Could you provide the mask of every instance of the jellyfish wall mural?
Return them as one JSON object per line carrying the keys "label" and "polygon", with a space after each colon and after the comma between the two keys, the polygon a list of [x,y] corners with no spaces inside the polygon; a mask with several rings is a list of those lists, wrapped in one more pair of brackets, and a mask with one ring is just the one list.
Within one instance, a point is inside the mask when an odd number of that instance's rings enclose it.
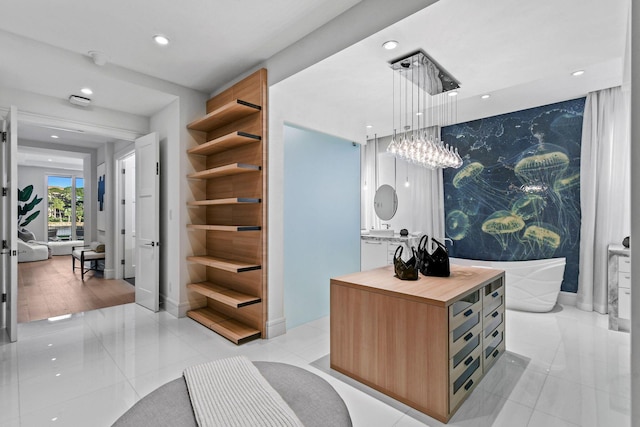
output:
{"label": "jellyfish wall mural", "polygon": [[530,260],[557,257],[567,257],[562,291],[577,292],[580,231],[580,149],[585,98],[567,101],[442,128],[442,141],[457,146],[464,161],[462,168],[444,170],[445,222],[446,234],[454,243],[448,245],[451,257],[499,261]]}

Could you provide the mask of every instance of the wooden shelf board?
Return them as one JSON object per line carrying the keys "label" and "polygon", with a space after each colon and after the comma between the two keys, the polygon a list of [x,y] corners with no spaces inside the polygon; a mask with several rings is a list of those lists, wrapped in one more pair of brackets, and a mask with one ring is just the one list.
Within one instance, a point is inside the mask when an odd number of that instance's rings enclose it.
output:
{"label": "wooden shelf board", "polygon": [[248,226],[234,225],[230,226],[220,225],[208,225],[192,224],[188,224],[186,228],[194,230],[219,231],[235,232],[254,231],[260,231],[262,227],[258,226]]}
{"label": "wooden shelf board", "polygon": [[233,342],[237,344],[241,344],[245,342],[260,336],[260,331],[250,327],[236,320],[223,315],[208,307],[198,309],[187,312],[188,316]]}
{"label": "wooden shelf board", "polygon": [[257,135],[250,134],[245,132],[237,131],[209,141],[188,150],[187,153],[197,155],[208,155],[234,148],[247,144],[260,141],[261,137]]}
{"label": "wooden shelf board", "polygon": [[253,165],[240,163],[234,163],[232,164],[226,165],[215,168],[209,169],[191,174],[188,175],[188,178],[195,179],[208,179],[239,174],[257,172],[261,170],[260,166]]}
{"label": "wooden shelf board", "polygon": [[248,103],[239,99],[235,99],[211,112],[205,116],[188,124],[187,127],[192,130],[203,131],[207,132],[233,122],[242,118],[258,112],[262,109],[260,106]]}
{"label": "wooden shelf board", "polygon": [[244,263],[225,259],[216,258],[208,256],[187,256],[187,261],[222,270],[238,273],[261,269],[260,265]]}
{"label": "wooden shelf board", "polygon": [[197,283],[191,283],[187,285],[189,289],[221,303],[236,308],[240,308],[249,305],[261,302],[261,298],[242,293],[210,282],[201,282]]}
{"label": "wooden shelf board", "polygon": [[224,199],[201,200],[195,201],[191,201],[186,204],[189,206],[197,207],[200,206],[206,206],[225,205],[248,204],[252,204],[261,203],[261,199],[257,198],[226,198]]}
{"label": "wooden shelf board", "polygon": [[189,317],[208,327],[214,323],[219,323],[225,321],[230,318],[207,307],[191,310],[187,312],[188,317]]}

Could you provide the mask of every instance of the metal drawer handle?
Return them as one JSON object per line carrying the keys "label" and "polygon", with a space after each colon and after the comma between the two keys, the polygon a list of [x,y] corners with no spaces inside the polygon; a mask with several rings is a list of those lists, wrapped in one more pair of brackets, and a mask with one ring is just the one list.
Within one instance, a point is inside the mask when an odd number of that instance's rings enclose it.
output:
{"label": "metal drawer handle", "polygon": [[473,380],[470,380],[464,387],[465,390],[469,390],[473,384]]}
{"label": "metal drawer handle", "polygon": [[500,314],[496,311],[496,312],[493,313],[492,316],[493,317],[495,318],[496,317]]}
{"label": "metal drawer handle", "polygon": [[468,341],[473,337],[473,333],[469,332],[471,333],[469,333],[464,337],[464,341]]}
{"label": "metal drawer handle", "polygon": [[499,354],[499,350],[497,349],[492,353],[494,354],[492,354],[494,358]]}
{"label": "metal drawer handle", "polygon": [[492,335],[494,337],[496,337],[499,333],[496,329]]}
{"label": "metal drawer handle", "polygon": [[498,297],[499,293],[497,291],[493,293],[492,296],[493,297],[495,298]]}
{"label": "metal drawer handle", "polygon": [[473,360],[473,357],[471,356],[469,356],[468,359],[466,359],[464,363],[466,365],[464,366],[468,366]]}
{"label": "metal drawer handle", "polygon": [[473,315],[473,311],[474,310],[471,309],[467,310],[464,314],[465,317],[467,317],[471,315],[472,313]]}
{"label": "metal drawer handle", "polygon": [[627,275],[623,277],[626,279],[630,279],[630,277],[631,276]]}

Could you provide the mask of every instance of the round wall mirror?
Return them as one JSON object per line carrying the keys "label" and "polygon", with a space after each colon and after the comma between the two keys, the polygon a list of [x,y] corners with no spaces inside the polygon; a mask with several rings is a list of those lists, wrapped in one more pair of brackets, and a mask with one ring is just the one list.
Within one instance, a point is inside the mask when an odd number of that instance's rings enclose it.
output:
{"label": "round wall mirror", "polygon": [[374,202],[374,208],[377,216],[382,220],[390,220],[396,213],[398,205],[398,198],[395,189],[389,185],[386,184],[379,187],[375,193]]}

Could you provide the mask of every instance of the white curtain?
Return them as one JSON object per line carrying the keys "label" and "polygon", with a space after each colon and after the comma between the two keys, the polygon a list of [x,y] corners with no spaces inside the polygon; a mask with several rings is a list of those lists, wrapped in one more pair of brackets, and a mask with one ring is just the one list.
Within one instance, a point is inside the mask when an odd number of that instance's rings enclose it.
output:
{"label": "white curtain", "polygon": [[628,99],[619,87],[589,93],[586,101],[582,134],[580,195],[582,213],[577,307],[583,310],[608,313],[608,289],[607,275],[608,265],[607,246],[612,243],[620,245],[624,237],[630,235],[630,133],[629,120],[630,112]]}

